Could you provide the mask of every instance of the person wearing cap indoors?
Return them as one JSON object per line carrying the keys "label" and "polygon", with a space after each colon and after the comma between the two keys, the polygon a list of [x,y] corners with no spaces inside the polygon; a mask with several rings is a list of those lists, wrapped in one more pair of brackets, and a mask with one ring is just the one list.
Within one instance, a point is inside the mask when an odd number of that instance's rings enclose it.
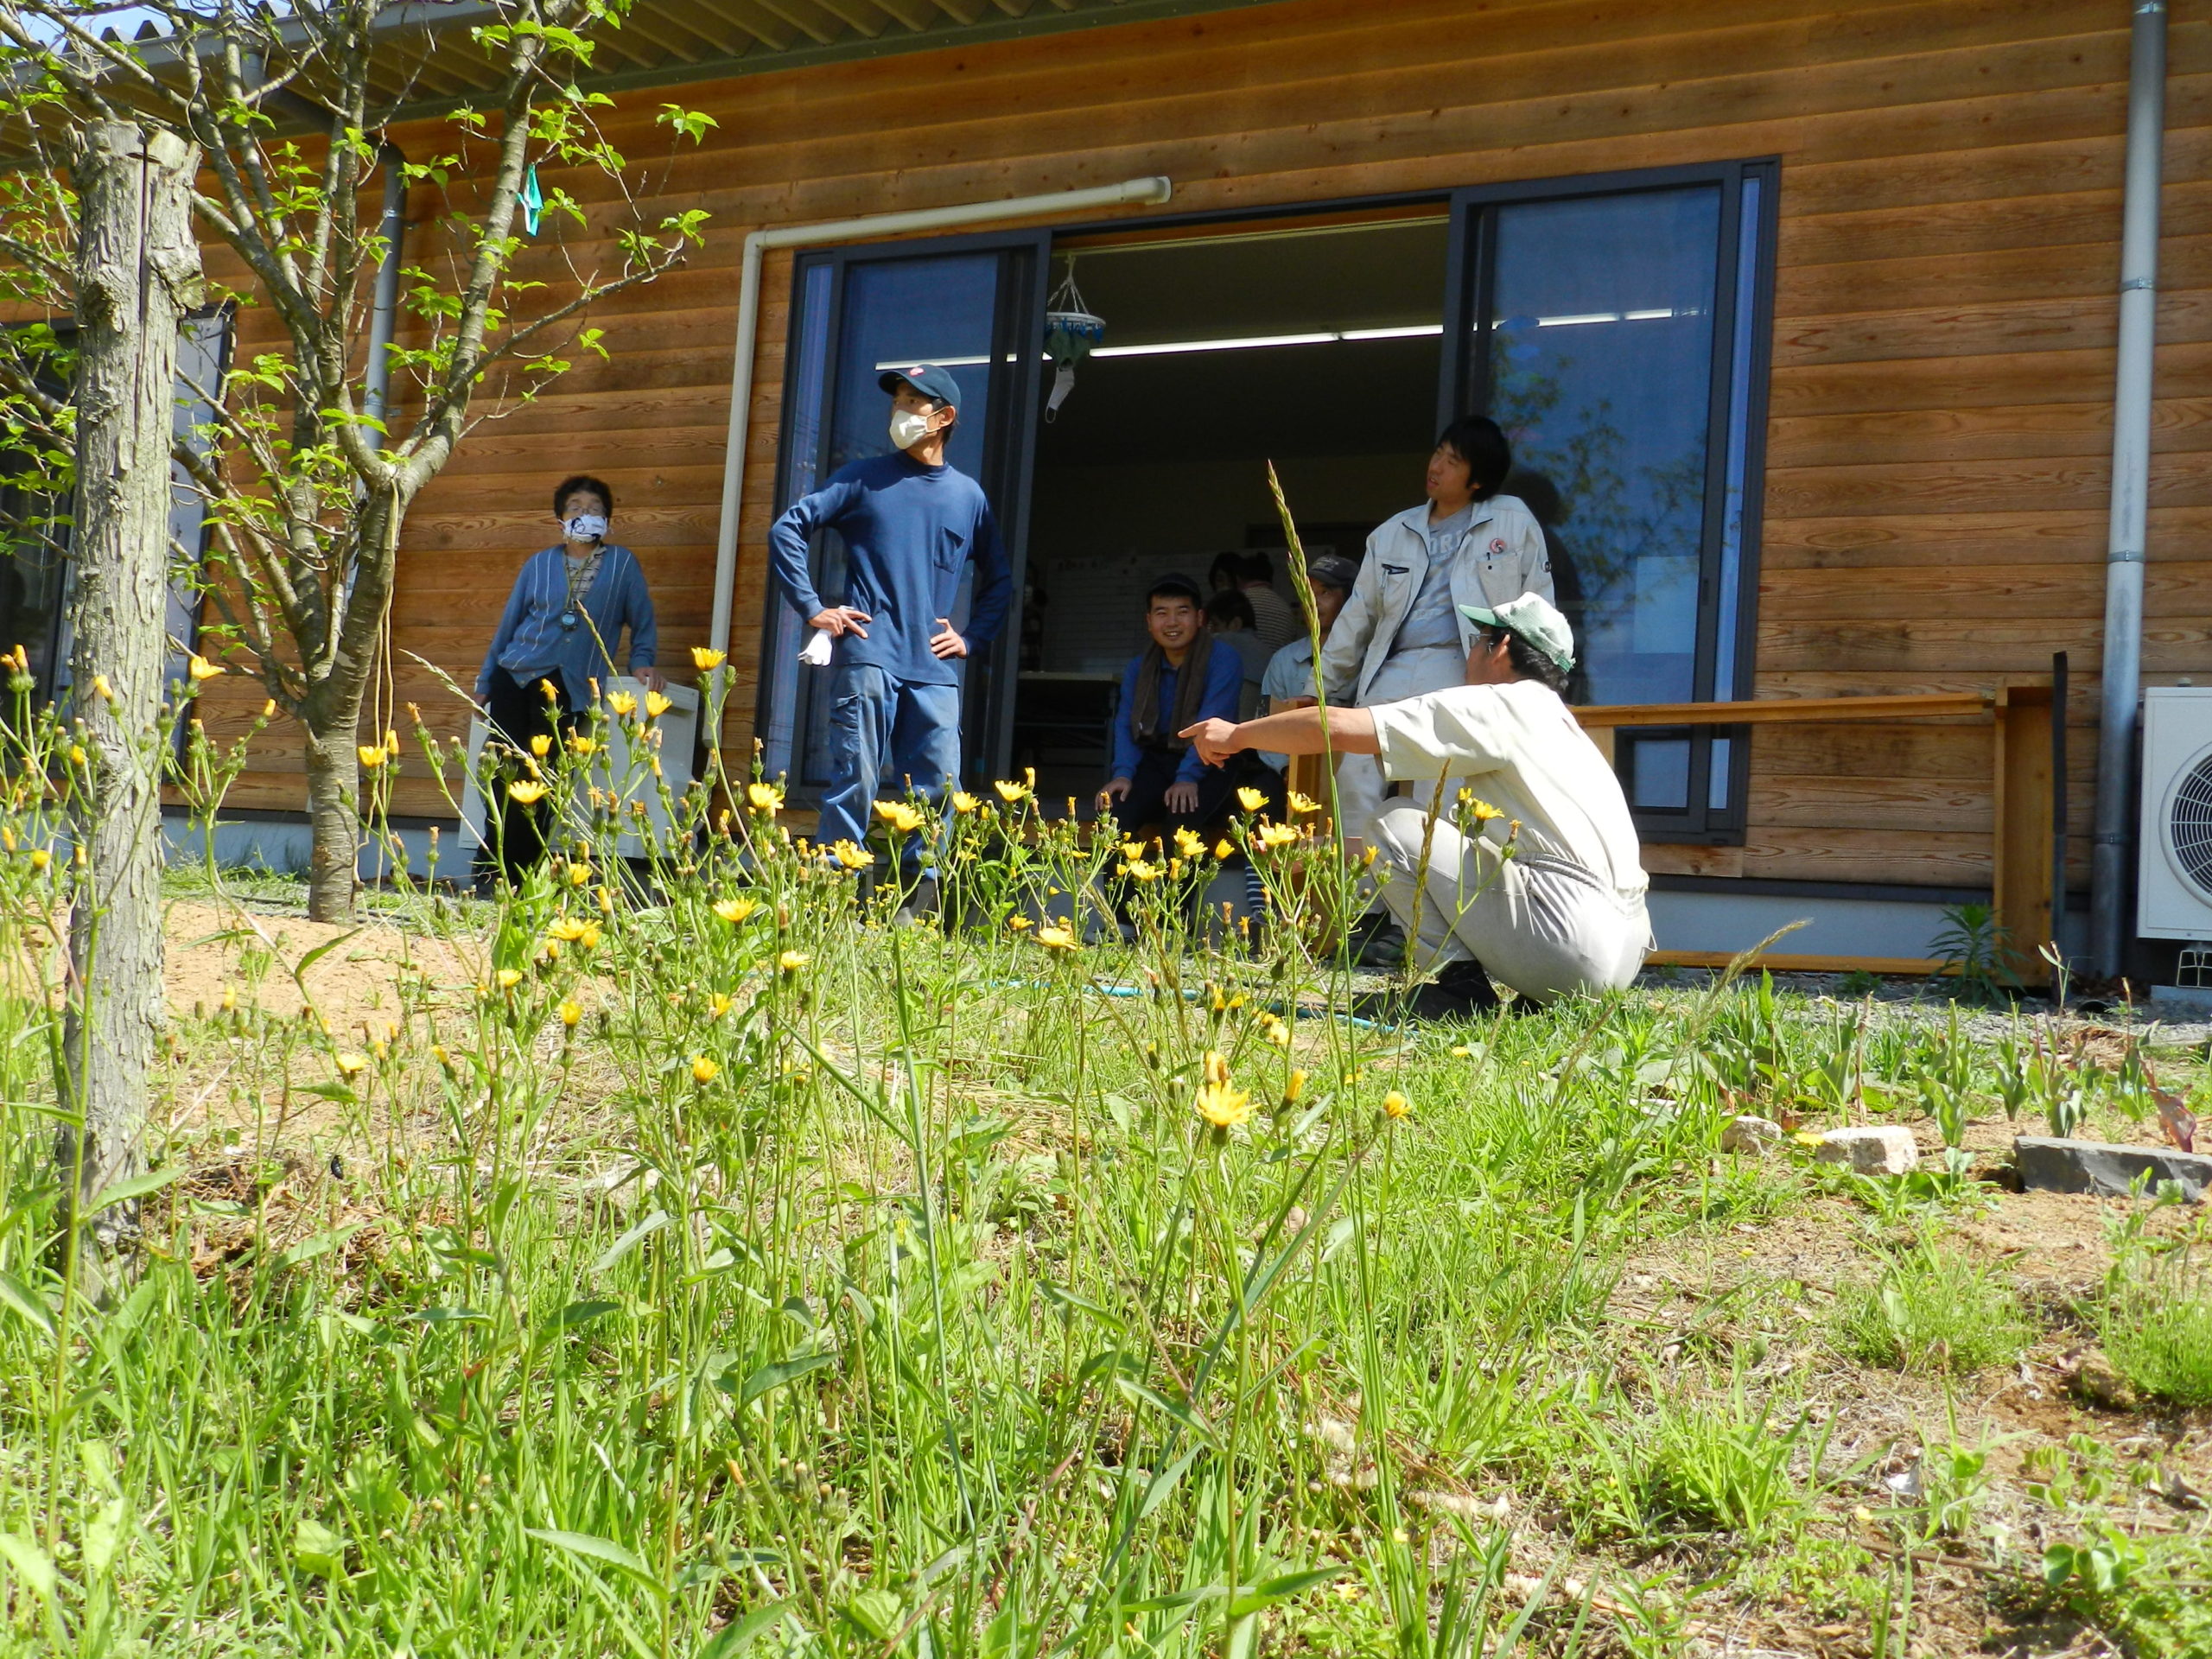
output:
{"label": "person wearing cap indoors", "polygon": [[[945,445],[957,421],[962,390],[944,367],[918,365],[884,374],[879,384],[893,397],[887,417],[891,452],[851,462],[780,516],[770,531],[771,564],[789,604],[832,645],[830,780],[822,798],[817,844],[863,843],[887,761],[893,794],[916,789],[937,805],[960,773],[960,661],[995,635],[1008,609],[1012,575],[992,512],[980,484],[945,462]],[[810,539],[824,528],[838,531],[846,547],[848,575],[842,602],[830,603],[814,589],[807,553]],[[950,621],[965,566],[973,562],[976,573],[968,621],[957,631]],[[920,838],[909,837],[904,877],[912,884],[922,867]]]}
{"label": "person wearing cap indoors", "polygon": [[[627,629],[629,672],[652,690],[664,684],[657,667],[657,617],[643,570],[630,549],[607,541],[614,505],[611,486],[589,474],[563,480],[552,495],[553,518],[564,540],[532,555],[521,568],[477,677],[474,695],[500,740],[518,754],[571,728],[595,691],[619,674],[613,653]],[[543,855],[545,807],[509,804],[502,810],[475,870],[479,886],[488,887],[495,872],[517,883]]]}
{"label": "person wearing cap indoors", "polygon": [[1468,778],[1483,810],[1459,810],[1447,794],[1443,817],[1430,824],[1431,789],[1386,800],[1373,822],[1378,869],[1388,869],[1384,901],[1416,940],[1419,969],[1437,977],[1414,993],[1410,1011],[1422,1018],[1470,1014],[1495,1001],[1491,978],[1537,1003],[1626,987],[1639,969],[1651,941],[1638,843],[1624,793],[1611,765],[1584,734],[1559,693],[1574,659],[1571,631],[1554,607],[1532,594],[1501,605],[1462,607],[1473,634],[1460,686],[1366,707],[1297,709],[1243,723],[1202,721],[1183,733],[1203,760],[1218,763],[1246,749],[1375,756],[1387,778],[1430,784],[1438,778]]}
{"label": "person wearing cap indoors", "polygon": [[[1302,630],[1268,659],[1262,681],[1262,713],[1274,713],[1313,705],[1319,699],[1313,641]],[[1306,561],[1306,580],[1313,594],[1318,633],[1325,645],[1356,581],[1358,568],[1348,559],[1332,553],[1318,555]],[[1261,760],[1281,773],[1287,771],[1288,756],[1262,753]]]}

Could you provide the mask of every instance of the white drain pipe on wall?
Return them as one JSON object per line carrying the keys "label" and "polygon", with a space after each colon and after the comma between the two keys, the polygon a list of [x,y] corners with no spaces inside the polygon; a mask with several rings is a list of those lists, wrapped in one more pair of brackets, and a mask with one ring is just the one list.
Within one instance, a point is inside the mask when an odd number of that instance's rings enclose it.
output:
{"label": "white drain pipe on wall", "polygon": [[2137,0],[2133,22],[2103,655],[2101,661],[2101,712],[2094,826],[2089,954],[2094,972],[2108,977],[2120,972],[2127,932],[2124,924],[2130,823],[2135,812],[2134,754],[2138,731],[2154,347],[2164,94],[2166,17],[2164,0]]}
{"label": "white drain pipe on wall", "polygon": [[[1036,218],[1134,203],[1162,204],[1172,196],[1172,181],[1153,175],[1110,185],[1015,198],[872,215],[825,223],[766,228],[750,232],[744,244],[709,642],[712,650],[726,654],[729,648],[744,474],[754,369],[760,277],[766,250],[865,240],[1006,220]],[[710,696],[720,700],[726,667],[715,669]]]}

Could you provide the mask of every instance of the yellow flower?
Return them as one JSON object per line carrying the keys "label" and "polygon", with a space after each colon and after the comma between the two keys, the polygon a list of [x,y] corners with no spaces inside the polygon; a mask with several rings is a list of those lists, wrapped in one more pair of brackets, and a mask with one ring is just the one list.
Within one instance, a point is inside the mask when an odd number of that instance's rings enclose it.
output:
{"label": "yellow flower", "polygon": [[896,832],[901,834],[911,833],[920,826],[923,821],[922,814],[907,803],[891,801],[874,802],[874,810],[876,817]]}
{"label": "yellow flower", "polygon": [[950,803],[956,814],[962,816],[971,815],[977,811],[982,804],[979,798],[963,791],[955,791],[950,798]]}
{"label": "yellow flower", "polygon": [[1119,843],[1118,849],[1125,860],[1134,861],[1141,860],[1147,849],[1145,843],[1134,840],[1126,840]]}
{"label": "yellow flower", "polygon": [[1287,1024],[1280,1018],[1270,1014],[1263,1017],[1262,1022],[1268,1039],[1276,1046],[1288,1047],[1292,1034]]}
{"label": "yellow flower", "polygon": [[1410,1116],[1411,1107],[1405,1096],[1399,1091],[1392,1090],[1386,1094],[1382,1104],[1385,1114],[1392,1120],[1402,1120]]}
{"label": "yellow flower", "polygon": [[334,1063],[343,1077],[349,1079],[359,1074],[368,1064],[366,1058],[358,1052],[345,1051],[334,1055]]}
{"label": "yellow flower", "polygon": [[572,753],[579,757],[588,757],[595,752],[599,746],[596,740],[579,733],[571,735],[568,741],[568,747]]}
{"label": "yellow flower", "polygon": [[1225,861],[1233,855],[1236,849],[1228,839],[1224,838],[1217,842],[1213,850],[1216,858]]}
{"label": "yellow flower", "polygon": [[92,689],[95,695],[105,702],[113,702],[115,695],[110,683],[105,674],[96,674],[92,680]]}
{"label": "yellow flower", "polygon": [[1308,1079],[1308,1073],[1304,1069],[1294,1069],[1290,1072],[1286,1086],[1284,1096],[1284,1104],[1287,1106],[1295,1104],[1301,1096]]}
{"label": "yellow flower", "polygon": [[387,756],[383,747],[379,746],[359,746],[357,752],[361,767],[372,771],[385,765]]}
{"label": "yellow flower", "polygon": [[1033,925],[1032,919],[1025,915],[1015,914],[1007,917],[1007,925],[1009,929],[1017,931],[1026,931]]}
{"label": "yellow flower", "polygon": [[553,938],[563,942],[581,944],[587,949],[594,948],[601,938],[601,929],[597,922],[564,917],[557,918],[549,925],[548,933]]}
{"label": "yellow flower", "polygon": [[1036,941],[1046,949],[1058,951],[1072,951],[1076,947],[1076,940],[1071,928],[1065,925],[1038,928],[1035,934]]}
{"label": "yellow flower", "polygon": [[733,1004],[733,998],[728,993],[716,992],[712,995],[709,1000],[710,1018],[718,1020],[728,1012]]}
{"label": "yellow flower", "polygon": [[1020,802],[1030,795],[1031,790],[1027,785],[1015,783],[1006,780],[996,780],[993,786],[1003,802],[1009,805]]}
{"label": "yellow flower", "polygon": [[73,744],[68,751],[68,757],[72,764],[79,767],[85,766],[87,763],[88,758],[87,753],[81,745]]}
{"label": "yellow flower", "polygon": [[1486,802],[1475,800],[1471,803],[1469,810],[1477,823],[1484,823],[1503,817],[1503,810]]}
{"label": "yellow flower", "polygon": [[264,721],[273,718],[277,711],[277,705],[274,698],[265,699],[260,717]]}
{"label": "yellow flower", "polygon": [[637,700],[633,694],[626,691],[610,694],[606,699],[607,705],[616,715],[626,718],[635,714],[638,707]]}
{"label": "yellow flower", "polygon": [[570,1030],[575,1029],[582,1016],[582,1010],[580,1005],[572,1000],[565,1000],[559,1006],[558,1013],[563,1027]]}
{"label": "yellow flower", "polygon": [[1461,1045],[1452,1046],[1449,1051],[1451,1057],[1457,1058],[1465,1058],[1472,1057],[1473,1050],[1470,1046]]}
{"label": "yellow flower", "polygon": [[539,734],[531,738],[529,747],[532,754],[541,760],[550,753],[552,740],[550,734]]}
{"label": "yellow flower", "polygon": [[1320,804],[1300,793],[1293,791],[1289,796],[1289,809],[1294,815],[1306,815],[1320,811]]}
{"label": "yellow flower", "polygon": [[1296,842],[1300,838],[1299,831],[1292,826],[1267,824],[1261,827],[1256,834],[1262,851],[1271,851],[1286,845]]}
{"label": "yellow flower", "polygon": [[29,861],[35,870],[42,871],[48,868],[51,861],[51,853],[46,848],[39,848],[32,850],[29,855]]}
{"label": "yellow flower", "polygon": [[511,800],[525,806],[534,804],[546,795],[546,786],[542,783],[527,780],[519,780],[511,784],[508,791]]}
{"label": "yellow flower", "polygon": [[715,914],[732,926],[742,925],[759,907],[759,900],[750,898],[734,898],[716,901],[712,907]]}
{"label": "yellow flower", "polygon": [[1198,1091],[1195,1106],[1202,1117],[1217,1129],[1224,1130],[1247,1122],[1251,1111],[1250,1098],[1247,1092],[1232,1089],[1225,1082],[1207,1084]]}
{"label": "yellow flower", "polygon": [[538,690],[543,697],[550,703],[557,703],[560,693],[550,679],[542,677],[538,683]]}
{"label": "yellow flower", "polygon": [[1174,838],[1179,851],[1185,859],[1196,859],[1204,853],[1205,847],[1203,837],[1186,827],[1177,829]]}
{"label": "yellow flower", "polygon": [[690,648],[690,656],[696,669],[702,672],[709,671],[721,665],[726,659],[726,652],[696,645]]}
{"label": "yellow flower", "polygon": [[522,971],[511,968],[499,969],[495,977],[501,990],[512,990],[524,977]]}
{"label": "yellow flower", "polygon": [[1164,872],[1160,865],[1139,860],[1135,860],[1122,866],[1122,874],[1140,881],[1147,882],[1158,880]]}
{"label": "yellow flower", "polygon": [[1240,804],[1247,812],[1258,812],[1267,804],[1267,797],[1262,791],[1247,786],[1238,788],[1236,794]]}
{"label": "yellow flower", "polygon": [[452,1063],[449,1052],[442,1045],[434,1044],[430,1051],[433,1056],[442,1067],[450,1067]]}
{"label": "yellow flower", "polygon": [[1226,1084],[1230,1076],[1227,1058],[1219,1051],[1208,1051],[1203,1060],[1204,1073],[1206,1082],[1212,1084]]}
{"label": "yellow flower", "polygon": [[695,1083],[702,1086],[710,1084],[718,1075],[721,1069],[720,1065],[709,1057],[701,1055],[694,1058],[690,1067]]}
{"label": "yellow flower", "polygon": [[785,950],[779,956],[779,967],[785,974],[794,974],[807,965],[810,959],[808,955],[795,950]]}
{"label": "yellow flower", "polygon": [[656,718],[668,710],[673,704],[672,699],[658,690],[648,690],[645,699],[645,707],[648,718]]}
{"label": "yellow flower", "polygon": [[568,865],[567,878],[571,886],[580,888],[588,884],[593,873],[591,868],[588,863],[576,862]]}
{"label": "yellow flower", "polygon": [[234,987],[225,984],[219,1005],[222,1012],[232,1013],[236,1011],[238,1005],[237,995]]}
{"label": "yellow flower", "polygon": [[849,841],[841,840],[830,849],[831,856],[845,868],[856,871],[868,868],[874,861],[873,855]]}
{"label": "yellow flower", "polygon": [[188,671],[191,681],[196,684],[220,676],[227,671],[224,667],[210,662],[202,656],[193,654],[188,660]]}
{"label": "yellow flower", "polygon": [[760,781],[747,784],[746,791],[747,806],[754,813],[772,817],[779,811],[783,802],[783,792],[774,785]]}

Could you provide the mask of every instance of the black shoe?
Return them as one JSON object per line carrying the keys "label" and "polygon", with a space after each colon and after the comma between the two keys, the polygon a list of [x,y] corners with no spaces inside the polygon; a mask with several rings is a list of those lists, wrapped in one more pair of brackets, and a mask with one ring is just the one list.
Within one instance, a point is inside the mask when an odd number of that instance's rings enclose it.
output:
{"label": "black shoe", "polygon": [[1404,963],[1406,938],[1402,929],[1387,911],[1372,912],[1354,925],[1350,943],[1354,963],[1361,967],[1387,969],[1400,967]]}
{"label": "black shoe", "polygon": [[1470,960],[1446,964],[1433,980],[1415,988],[1408,1003],[1408,1013],[1414,1019],[1431,1020],[1472,1018],[1497,1009],[1503,1001],[1479,962]]}

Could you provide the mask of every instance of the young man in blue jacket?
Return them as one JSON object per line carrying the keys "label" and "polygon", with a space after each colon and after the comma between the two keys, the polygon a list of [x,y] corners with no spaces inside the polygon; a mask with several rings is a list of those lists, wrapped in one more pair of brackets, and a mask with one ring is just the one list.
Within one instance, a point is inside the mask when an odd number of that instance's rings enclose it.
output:
{"label": "young man in blue jacket", "polygon": [[1236,719],[1243,683],[1242,662],[1235,652],[1208,634],[1203,626],[1201,601],[1195,583],[1178,575],[1155,581],[1147,596],[1146,624],[1151,644],[1124,671],[1120,706],[1111,733],[1113,777],[1098,794],[1100,809],[1112,812],[1126,833],[1160,825],[1168,830],[1201,828],[1225,809],[1237,775],[1221,765],[1208,765],[1179,733],[1198,721]]}
{"label": "young man in blue jacket", "polygon": [[[960,660],[995,636],[1009,605],[1011,571],[988,502],[977,482],[945,463],[945,443],[957,421],[961,391],[953,376],[939,366],[918,365],[883,374],[880,385],[892,396],[889,453],[850,463],[786,511],[770,531],[771,564],[790,604],[833,643],[830,781],[822,800],[817,844],[863,843],[887,760],[894,795],[913,787],[938,804],[960,772]],[[814,588],[807,558],[810,538],[823,528],[838,531],[846,546],[848,575],[842,602],[827,603]],[[950,626],[964,565],[973,560],[977,571],[966,629]],[[919,868],[921,849],[909,838],[907,876]]]}

